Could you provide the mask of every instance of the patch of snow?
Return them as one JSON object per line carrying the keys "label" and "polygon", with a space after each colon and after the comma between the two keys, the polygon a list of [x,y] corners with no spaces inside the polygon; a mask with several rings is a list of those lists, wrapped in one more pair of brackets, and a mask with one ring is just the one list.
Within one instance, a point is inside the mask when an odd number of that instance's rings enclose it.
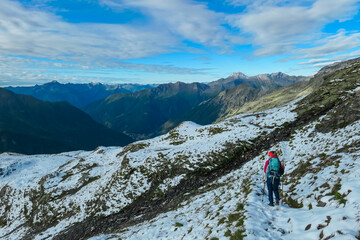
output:
{"label": "patch of snow", "polygon": [[340,82],[344,81],[344,79],[334,79],[329,81],[331,82],[329,83]]}
{"label": "patch of snow", "polygon": [[172,188],[178,185],[182,179],[186,176],[186,174],[182,174],[173,178],[168,178],[164,180],[162,184],[160,184],[158,188],[162,191],[164,192],[170,188]]}

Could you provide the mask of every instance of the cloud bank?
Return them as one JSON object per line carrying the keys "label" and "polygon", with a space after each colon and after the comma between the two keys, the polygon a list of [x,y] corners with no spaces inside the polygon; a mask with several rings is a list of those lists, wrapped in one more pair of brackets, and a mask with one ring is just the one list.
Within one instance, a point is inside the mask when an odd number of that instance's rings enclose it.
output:
{"label": "cloud bank", "polygon": [[[326,24],[336,21],[344,21],[354,16],[358,12],[359,0],[321,0],[315,1],[309,6],[301,6],[306,1],[299,1],[298,7],[293,4],[286,5],[286,1],[272,1],[266,0],[254,1],[240,0],[235,0],[230,3],[241,5],[250,4],[248,11],[244,14],[240,14],[228,16],[229,23],[234,27],[241,29],[245,33],[251,35],[251,40],[254,45],[260,47],[253,53],[257,56],[268,56],[282,54],[295,54],[307,52],[313,52],[327,49],[336,41],[329,37],[322,41],[318,41],[326,34],[321,31]],[[360,40],[357,33],[349,33],[341,35],[341,40],[348,42],[354,39]],[[323,47],[305,47],[301,51],[297,45],[303,44],[314,45],[314,43],[323,44]],[[338,48],[339,51],[344,51],[355,47],[353,43],[346,48]],[[330,54],[338,53],[333,51],[327,52],[323,50],[323,54],[319,54],[320,57]],[[339,40],[339,36],[333,36]]]}
{"label": "cloud bank", "polygon": [[[65,20],[54,12],[40,7],[46,5],[47,0],[35,0],[36,4],[31,8],[25,6],[16,1],[1,0],[0,15],[0,81],[37,76],[45,77],[51,71],[54,76],[62,70],[123,69],[172,74],[206,74],[207,69],[199,69],[157,64],[129,64],[127,60],[148,57],[177,52],[227,54],[243,54],[234,50],[239,46],[249,45],[253,47],[253,56],[257,58],[286,55],[281,61],[305,60],[298,65],[317,65],[356,56],[359,52],[360,34],[358,30],[339,29],[335,31],[325,31],[325,25],[350,21],[358,14],[360,0],[301,0],[297,1],[277,0],[227,0],[223,2],[234,8],[233,12],[223,12],[210,9],[209,4],[193,0],[106,0],[90,1],[104,7],[120,12],[129,9],[140,14],[146,21],[128,22],[121,24],[89,23],[72,23]],[[204,57],[195,59],[208,59],[205,54]]]}

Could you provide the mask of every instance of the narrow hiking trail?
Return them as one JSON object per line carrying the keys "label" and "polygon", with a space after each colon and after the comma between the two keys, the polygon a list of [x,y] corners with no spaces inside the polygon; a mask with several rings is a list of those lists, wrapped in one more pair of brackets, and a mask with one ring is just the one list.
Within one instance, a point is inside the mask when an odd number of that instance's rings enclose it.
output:
{"label": "narrow hiking trail", "polygon": [[252,161],[252,166],[260,171],[254,173],[252,177],[253,192],[247,198],[245,227],[247,231],[247,239],[289,239],[293,240],[312,239],[358,239],[360,235],[360,196],[358,190],[360,186],[358,180],[360,176],[360,165],[358,152],[360,147],[359,127],[356,123],[345,128],[329,133],[315,133],[315,122],[296,132],[290,141],[282,142],[273,147],[281,154],[280,158],[285,166],[285,174],[279,187],[282,192],[283,198],[291,196],[291,207],[283,201],[279,207],[268,207],[267,187],[265,185],[265,196],[263,196],[264,177],[263,168],[266,157],[259,158]]}
{"label": "narrow hiking trail", "polygon": [[[247,215],[246,227],[248,235],[246,239],[295,239],[291,233],[298,227],[293,225],[298,221],[293,219],[295,215],[303,215],[303,209],[291,209],[288,205],[281,201],[279,206],[272,207],[268,206],[269,201],[268,198],[268,192],[265,184],[265,193],[263,193],[263,184],[264,186],[263,174],[259,173],[253,177],[254,185],[254,192],[247,198],[248,205],[246,208],[247,212],[246,217]],[[280,193],[281,191],[281,184],[280,186]],[[299,239],[305,239],[300,237],[299,237]]]}
{"label": "narrow hiking trail", "polygon": [[263,155],[261,158],[252,160],[253,168],[259,171],[254,171],[251,177],[253,190],[247,199],[246,214],[247,219],[245,223],[245,227],[247,231],[247,235],[246,239],[283,239],[291,232],[292,226],[292,222],[288,221],[290,213],[289,208],[286,204],[282,203],[278,206],[270,207],[269,204],[267,187],[265,183],[263,168],[267,157]]}

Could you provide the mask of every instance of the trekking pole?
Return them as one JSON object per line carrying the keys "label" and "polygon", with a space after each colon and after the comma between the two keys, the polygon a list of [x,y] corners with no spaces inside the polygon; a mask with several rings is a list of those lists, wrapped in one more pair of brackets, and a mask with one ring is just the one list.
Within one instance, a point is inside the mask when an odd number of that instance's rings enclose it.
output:
{"label": "trekking pole", "polygon": [[265,189],[265,176],[264,174],[263,181],[263,185],[262,194],[263,192],[262,197],[262,203],[264,201]]}
{"label": "trekking pole", "polygon": [[[281,181],[281,182],[282,191],[281,191],[283,198],[284,196],[283,185],[283,181]],[[283,162],[284,172],[285,170],[285,161],[283,161]],[[282,203],[282,199],[281,197],[281,201]],[[283,173],[283,175],[284,175],[284,174]]]}

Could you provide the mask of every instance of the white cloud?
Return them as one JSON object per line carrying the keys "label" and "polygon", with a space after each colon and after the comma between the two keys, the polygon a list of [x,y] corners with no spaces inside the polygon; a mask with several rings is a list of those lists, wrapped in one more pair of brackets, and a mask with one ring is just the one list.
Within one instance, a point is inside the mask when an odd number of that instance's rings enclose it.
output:
{"label": "white cloud", "polygon": [[305,62],[302,62],[298,64],[300,65],[311,65],[315,67],[328,65],[335,62],[342,61],[354,58],[356,58],[360,57],[360,50],[356,50],[349,53],[341,54],[327,58],[321,58],[311,59]]}
{"label": "white cloud", "polygon": [[340,31],[336,34],[313,42],[312,46],[308,47],[304,47],[297,49],[291,51],[295,56],[287,58],[280,60],[280,62],[299,59],[312,59],[308,63],[316,62],[317,60],[322,61],[324,57],[329,59],[329,61],[333,61],[337,56],[342,56],[349,55],[349,53],[345,54],[342,53],[349,51],[355,51],[355,52],[350,54],[350,56],[356,56],[356,47],[360,47],[360,33],[354,32],[346,32],[342,30],[338,30]]}
{"label": "white cloud", "polygon": [[297,50],[296,52],[302,55],[297,58],[320,58],[335,54],[337,54],[360,46],[360,33],[347,33],[341,30],[338,34],[316,41],[314,45],[319,45],[318,46],[310,48]]}
{"label": "white cloud", "polygon": [[344,21],[352,18],[359,10],[359,0],[317,0],[313,5],[308,11],[311,16],[318,17],[318,23],[322,24],[331,22],[335,20]]}
{"label": "white cloud", "polygon": [[0,8],[0,52],[3,54],[22,55],[54,59],[76,61],[82,61],[98,59],[104,60],[114,58],[121,59],[138,58],[168,52],[177,44],[177,40],[169,34],[163,34],[155,29],[148,29],[117,24],[70,24],[51,14],[32,9],[27,9],[23,7],[18,3],[5,0],[1,0],[1,5],[6,7]]}
{"label": "white cloud", "polygon": [[[228,20],[231,25],[240,29],[243,33],[251,36],[252,43],[256,46],[262,47],[255,52],[255,55],[262,56],[267,56],[279,54],[284,54],[284,48],[287,53],[293,53],[288,49],[294,49],[295,44],[307,43],[315,39],[319,39],[322,35],[321,29],[327,24],[337,20],[342,20],[351,18],[357,13],[359,0],[320,0],[314,1],[312,5],[308,6],[303,4],[297,6],[284,4],[280,6],[276,5],[286,1],[269,1],[264,0],[260,1],[256,1],[252,4],[258,4],[262,2],[266,2],[266,6],[255,8],[249,8],[247,12],[236,15],[228,16]],[[245,1],[236,1],[241,3]],[[299,2],[304,4],[304,1]]]}
{"label": "white cloud", "polygon": [[226,48],[227,42],[238,42],[240,37],[231,36],[231,34],[220,24],[225,23],[224,18],[224,14],[215,12],[208,9],[206,4],[188,0],[174,0],[170,1],[156,0],[101,0],[101,3],[108,6],[121,9],[126,8],[135,8],[142,12],[146,15],[151,17],[153,24],[160,27],[164,31],[168,31],[172,34],[178,36],[182,39],[209,46],[215,47]]}
{"label": "white cloud", "polygon": [[302,62],[298,64],[300,65],[315,64],[321,63],[325,63],[333,61],[330,59],[332,58],[329,58],[325,59],[311,59],[306,62]]}
{"label": "white cloud", "polygon": [[190,75],[203,75],[210,69],[183,68],[170,65],[161,65],[137,64],[120,61],[112,62],[108,61],[100,61],[95,64],[88,62],[88,65],[81,63],[76,63],[52,61],[48,61],[41,59],[28,58],[12,56],[6,56],[0,55],[0,86],[17,85],[27,85],[30,81],[34,84],[42,84],[54,80],[65,83],[73,81],[78,82],[99,82],[110,83],[122,81],[129,82],[136,82],[140,83],[141,79],[127,76],[126,78],[120,74],[117,74],[115,69],[129,70],[135,72],[141,72],[165,74]]}
{"label": "white cloud", "polygon": [[[193,0],[97,0],[102,5],[119,11],[130,9],[145,16],[147,20],[141,26],[128,24],[69,23],[55,15],[55,11],[39,11],[46,8],[46,0],[31,0],[30,9],[13,0],[0,0],[0,67],[4,71],[1,78],[4,82],[7,76],[16,76],[22,79],[26,77],[42,78],[46,72],[35,72],[36,66],[53,75],[61,75],[59,69],[95,70],[101,68],[116,68],[159,73],[182,74],[197,74],[206,72],[206,69],[197,69],[177,67],[170,65],[162,65],[129,64],[123,60],[155,56],[160,54],[180,51],[205,54],[204,49],[210,48],[222,54],[231,52],[231,48],[244,44],[252,44],[254,48],[254,55],[258,57],[285,54],[295,56],[284,60],[304,59],[333,58],[328,55],[337,55],[360,46],[359,32],[340,31],[333,36],[326,35],[321,31],[325,25],[332,22],[349,20],[357,13],[359,0],[301,0],[297,1],[279,0],[226,0],[227,3],[236,6],[245,6],[245,10],[238,14],[226,14],[210,10],[206,3]],[[6,55],[25,56],[16,58],[7,57],[4,61]],[[56,61],[39,61],[35,58],[42,58]],[[95,0],[80,0],[94,3]],[[233,29],[223,26],[228,23]]]}
{"label": "white cloud", "polygon": [[[151,19],[145,24],[133,26],[129,24],[103,24],[91,23],[85,24],[77,23],[68,23],[51,11],[47,12],[41,11],[35,6],[43,6],[43,0],[32,2],[31,8],[27,8],[16,1],[0,0],[1,5],[0,12],[0,64],[6,65],[8,69],[12,69],[12,75],[3,74],[3,76],[14,76],[15,70],[24,65],[29,69],[38,67],[44,70],[59,69],[82,69],[111,68],[126,69],[150,72],[178,74],[195,74],[204,73],[203,69],[182,68],[182,67],[125,63],[121,60],[155,56],[160,54],[181,51],[197,51],[192,44],[188,46],[182,41],[186,40],[224,50],[230,47],[230,41],[238,41],[239,37],[232,38],[221,25],[223,15],[207,9],[206,5],[186,0],[174,0],[170,2],[157,0],[131,0],[118,1],[104,0],[100,2],[112,8],[131,8],[142,12]],[[36,77],[39,73],[28,76],[19,70],[18,78],[23,79],[22,75],[26,77]],[[7,57],[5,64],[1,61],[6,55],[20,56],[24,59]],[[58,62],[46,62],[36,61],[36,58],[55,60]],[[3,82],[7,79],[3,77]]]}
{"label": "white cloud", "polygon": [[238,6],[247,6],[245,7],[249,10],[254,9],[258,9],[262,7],[271,6],[287,6],[296,5],[298,6],[302,4],[308,4],[312,2],[314,2],[314,0],[299,0],[295,1],[283,0],[226,0],[227,3],[231,5]]}

